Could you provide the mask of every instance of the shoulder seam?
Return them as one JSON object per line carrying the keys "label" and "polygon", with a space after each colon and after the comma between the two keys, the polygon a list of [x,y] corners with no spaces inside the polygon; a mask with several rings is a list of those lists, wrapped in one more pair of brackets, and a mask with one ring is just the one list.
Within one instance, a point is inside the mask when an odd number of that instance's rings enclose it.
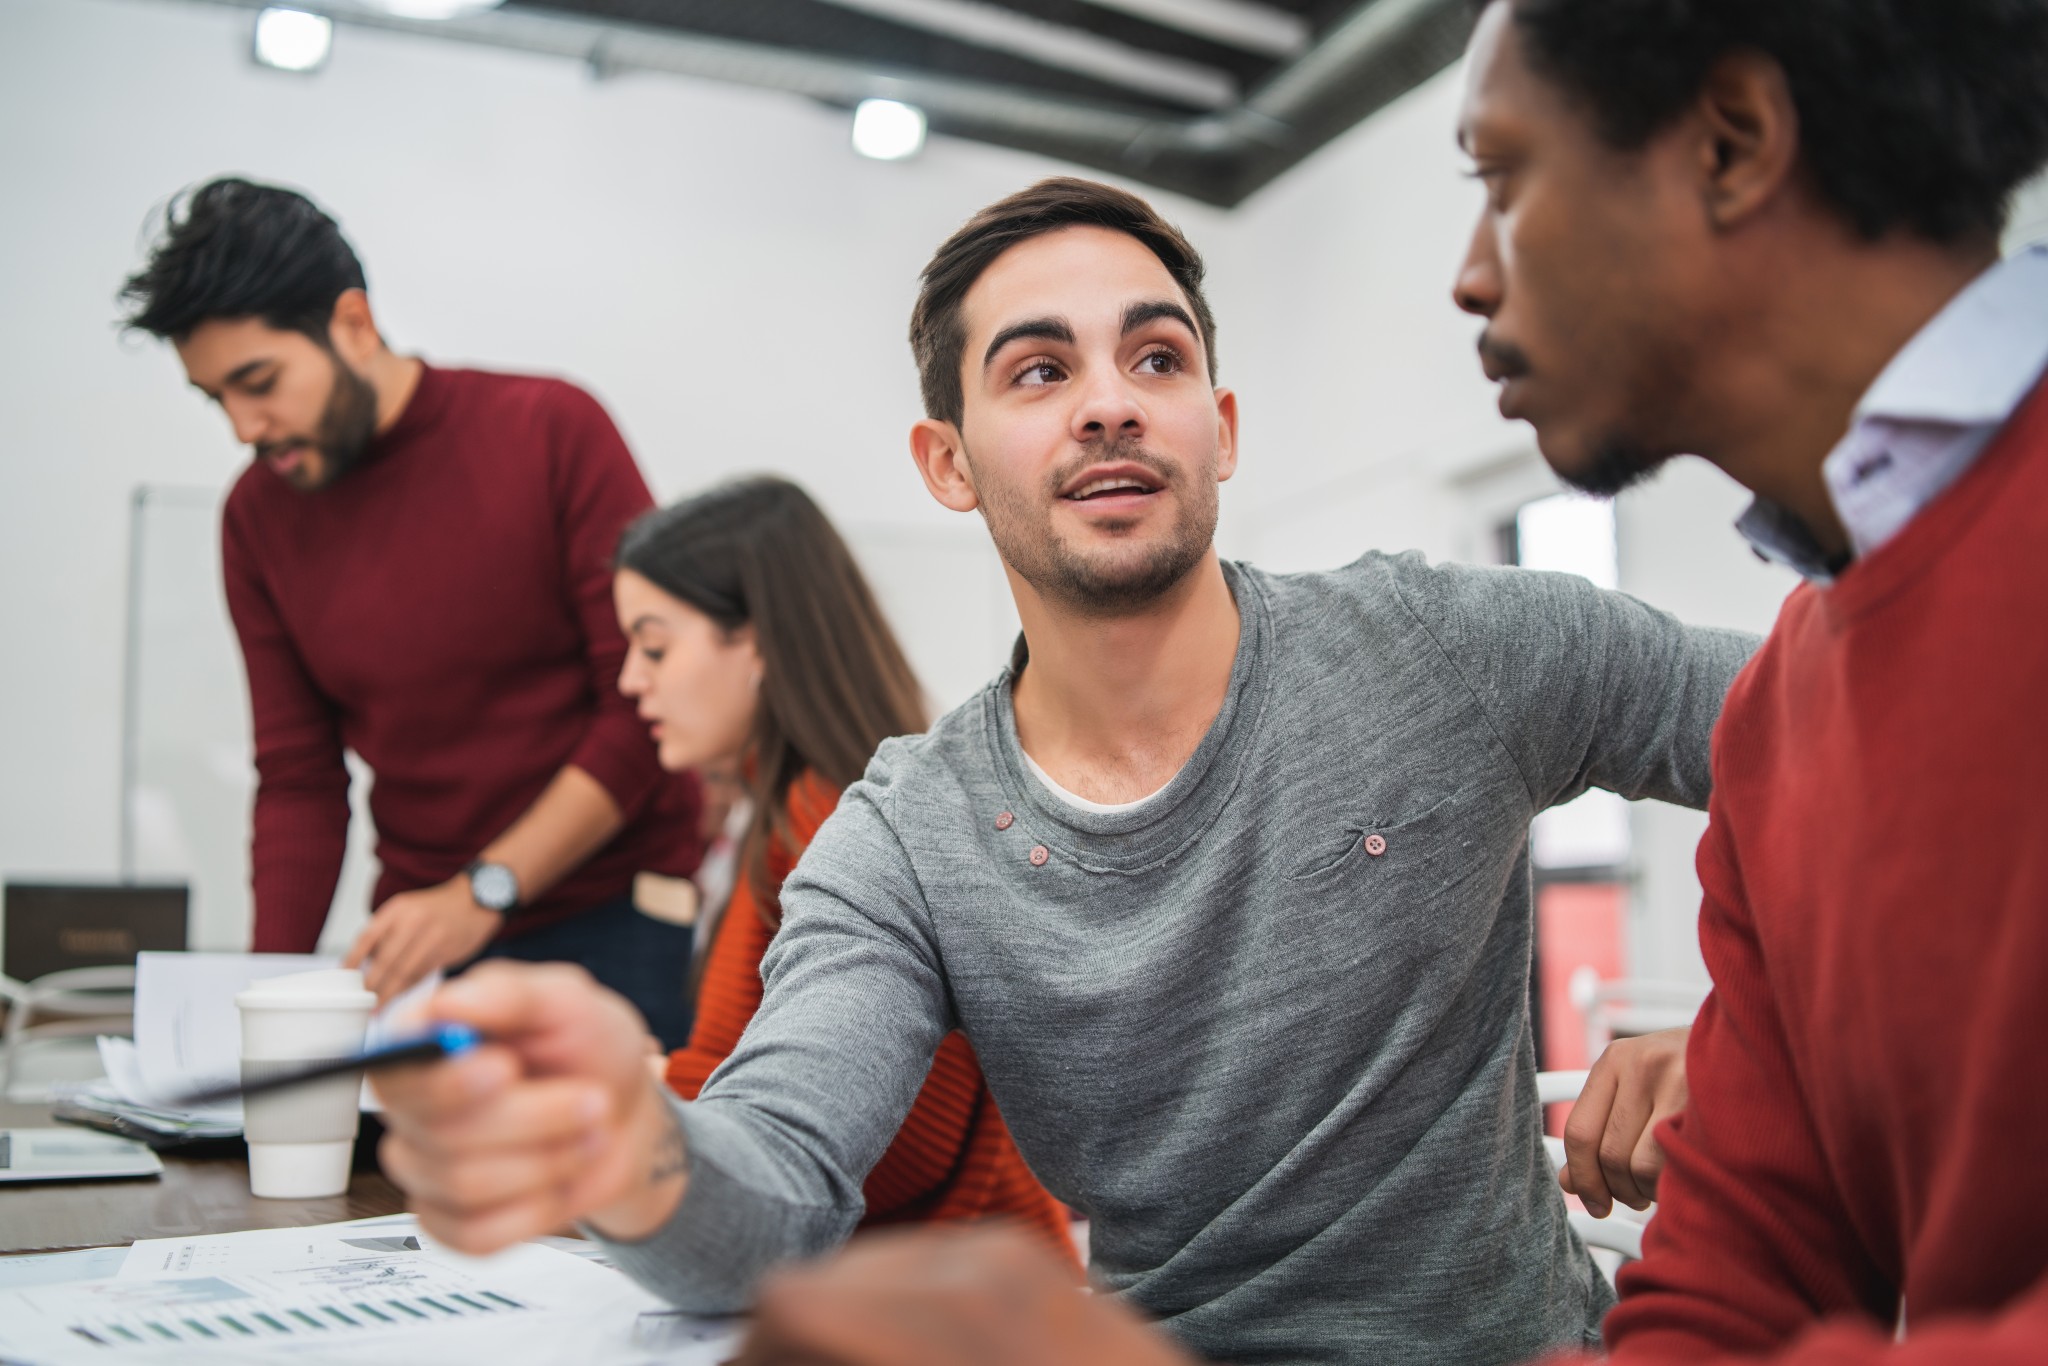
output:
{"label": "shoulder seam", "polygon": [[1388,574],[1396,599],[1430,640],[1472,700],[1521,783],[1533,806],[1537,800],[1536,792],[1492,712],[1437,633],[1410,600],[1398,575]]}

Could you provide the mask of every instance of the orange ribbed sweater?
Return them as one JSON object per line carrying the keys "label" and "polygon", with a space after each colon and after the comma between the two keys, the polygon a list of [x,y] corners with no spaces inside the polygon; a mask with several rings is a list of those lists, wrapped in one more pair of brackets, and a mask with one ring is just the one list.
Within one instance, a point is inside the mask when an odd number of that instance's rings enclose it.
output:
{"label": "orange ribbed sweater", "polygon": [[[1017,1151],[965,1038],[956,1031],[942,1040],[923,1088],[897,1136],[863,1184],[867,1209],[860,1228],[921,1221],[1014,1220],[1040,1233],[1078,1268],[1066,1210],[1038,1183]],[[774,932],[765,919],[748,874],[743,872],[713,937],[702,977],[689,1044],[669,1056],[667,1084],[685,1099],[695,1099],[714,1070],[732,1052],[762,1000],[761,961]],[[768,873],[779,884],[839,799],[838,791],[808,772],[791,787],[787,815],[798,848],[793,852],[777,840],[768,851]]]}

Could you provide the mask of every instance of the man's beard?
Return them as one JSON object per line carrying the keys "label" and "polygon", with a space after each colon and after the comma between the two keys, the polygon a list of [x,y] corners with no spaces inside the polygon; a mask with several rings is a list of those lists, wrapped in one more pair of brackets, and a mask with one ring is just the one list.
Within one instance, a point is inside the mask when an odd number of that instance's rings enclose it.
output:
{"label": "man's beard", "polygon": [[[373,385],[355,372],[335,354],[328,352],[333,374],[331,392],[317,423],[311,442],[323,458],[320,482],[305,492],[328,487],[365,458],[375,437],[377,417],[377,393]],[[261,458],[267,449],[259,446],[256,453]]]}
{"label": "man's beard", "polygon": [[1118,617],[1138,614],[1183,581],[1211,549],[1218,517],[1217,481],[1203,476],[1187,487],[1177,471],[1134,441],[1117,441],[1084,452],[1052,473],[1045,488],[1051,498],[1089,466],[1126,462],[1143,466],[1160,482],[1154,498],[1174,494],[1180,513],[1167,535],[1134,556],[1087,555],[1058,538],[1052,528],[1050,503],[1039,503],[994,481],[978,490],[983,516],[1002,559],[1045,598],[1079,614],[1094,617]]}
{"label": "man's beard", "polygon": [[1647,481],[1668,459],[1645,446],[1622,437],[1608,436],[1595,445],[1586,467],[1571,471],[1557,470],[1560,479],[1576,490],[1597,497],[1610,498],[1637,484]]}
{"label": "man's beard", "polygon": [[[1581,492],[1597,497],[1612,497],[1650,477],[1668,459],[1640,441],[1612,431],[1593,444],[1586,467],[1568,471],[1548,461],[1562,482]],[[1494,338],[1489,331],[1481,334],[1477,347],[1490,378],[1509,380],[1528,376],[1531,367],[1526,353],[1516,346]],[[1660,392],[1674,392],[1668,386]]]}

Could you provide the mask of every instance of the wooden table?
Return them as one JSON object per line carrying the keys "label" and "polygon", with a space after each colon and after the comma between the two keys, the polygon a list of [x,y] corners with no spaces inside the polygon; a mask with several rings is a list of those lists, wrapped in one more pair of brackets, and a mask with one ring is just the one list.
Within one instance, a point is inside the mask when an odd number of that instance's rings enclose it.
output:
{"label": "wooden table", "polygon": [[[0,1255],[128,1244],[138,1239],[236,1231],[245,1229],[306,1226],[399,1212],[406,1206],[399,1190],[376,1171],[357,1170],[344,1195],[314,1200],[259,1199],[250,1195],[247,1162],[243,1156],[185,1157],[173,1150],[161,1153],[166,1171],[152,1179],[0,1184]],[[0,1128],[48,1127],[53,1123],[47,1106],[0,1103]]]}

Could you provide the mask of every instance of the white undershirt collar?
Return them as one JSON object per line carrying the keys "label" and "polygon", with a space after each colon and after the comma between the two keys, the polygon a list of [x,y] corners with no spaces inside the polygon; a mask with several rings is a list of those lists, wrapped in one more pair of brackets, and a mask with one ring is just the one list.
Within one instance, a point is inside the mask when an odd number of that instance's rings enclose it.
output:
{"label": "white undershirt collar", "polygon": [[1059,784],[1020,746],[1025,763],[1034,777],[1054,797],[1073,809],[1096,814],[1123,814],[1135,811],[1156,799],[1171,784],[1172,779],[1150,794],[1128,802],[1111,804],[1096,802],[1073,793]]}

